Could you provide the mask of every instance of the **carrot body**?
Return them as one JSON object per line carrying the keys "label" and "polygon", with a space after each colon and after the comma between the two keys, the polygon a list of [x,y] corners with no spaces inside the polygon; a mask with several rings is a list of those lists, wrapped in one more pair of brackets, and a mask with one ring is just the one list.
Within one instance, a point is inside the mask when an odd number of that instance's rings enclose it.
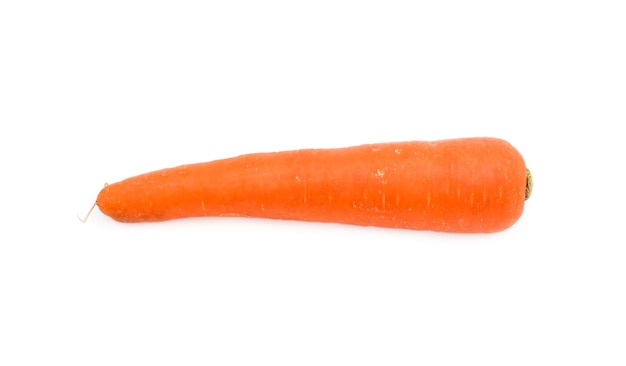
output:
{"label": "carrot body", "polygon": [[517,221],[523,211],[527,181],[525,162],[519,152],[506,141],[493,138],[467,138],[425,142],[418,141],[367,145],[333,149],[314,149],[252,154],[204,163],[180,166],[140,175],[106,186],[98,195],[97,204],[102,212],[116,220],[124,222],[158,221],[196,216],[243,216],[352,224],[385,227],[453,232],[495,232],[507,228]]}

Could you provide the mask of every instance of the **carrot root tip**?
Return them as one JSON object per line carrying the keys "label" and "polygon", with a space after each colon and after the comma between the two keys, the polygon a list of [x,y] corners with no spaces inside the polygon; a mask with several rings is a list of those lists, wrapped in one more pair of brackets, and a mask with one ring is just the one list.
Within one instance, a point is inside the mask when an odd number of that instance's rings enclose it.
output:
{"label": "carrot root tip", "polygon": [[85,216],[84,218],[81,218],[79,214],[77,214],[78,219],[83,223],[85,223],[97,204],[97,200],[92,206],[88,212]]}

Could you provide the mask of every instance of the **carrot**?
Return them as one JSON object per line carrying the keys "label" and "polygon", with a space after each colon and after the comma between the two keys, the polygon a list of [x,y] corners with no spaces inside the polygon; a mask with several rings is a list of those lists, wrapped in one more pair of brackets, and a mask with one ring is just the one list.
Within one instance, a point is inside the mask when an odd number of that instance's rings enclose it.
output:
{"label": "carrot", "polygon": [[452,232],[483,233],[500,231],[513,225],[522,214],[525,199],[529,197],[532,182],[520,153],[506,141],[494,138],[465,138],[426,142],[422,141],[374,144],[332,149],[314,149],[252,154],[204,163],[180,166],[144,174],[105,186],[98,195],[96,203],[103,213],[120,222],[148,222],[199,216],[239,216],[340,223],[371,226]]}

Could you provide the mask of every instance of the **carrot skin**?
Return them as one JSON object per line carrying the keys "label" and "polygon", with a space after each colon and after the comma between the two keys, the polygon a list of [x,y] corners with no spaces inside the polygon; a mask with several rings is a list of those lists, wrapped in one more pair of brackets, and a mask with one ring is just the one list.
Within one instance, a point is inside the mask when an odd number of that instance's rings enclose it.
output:
{"label": "carrot skin", "polygon": [[375,144],[333,149],[312,149],[243,155],[232,158],[170,168],[137,176],[107,186],[98,194],[97,203],[103,213],[118,221],[125,222],[159,221],[198,216],[242,216],[351,224],[358,225],[465,233],[485,233],[501,231],[509,227],[519,219],[524,207],[526,184],[526,165],[520,153],[506,141],[494,138],[465,138],[427,142],[421,141]]}

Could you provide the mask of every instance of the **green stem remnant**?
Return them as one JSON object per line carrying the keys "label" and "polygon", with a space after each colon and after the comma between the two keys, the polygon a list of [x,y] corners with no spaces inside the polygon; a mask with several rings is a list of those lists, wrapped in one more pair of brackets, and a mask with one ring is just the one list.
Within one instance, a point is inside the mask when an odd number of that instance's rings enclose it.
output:
{"label": "green stem remnant", "polygon": [[529,169],[527,167],[526,172],[526,183],[525,200],[528,200],[530,197],[532,192],[533,186],[533,181],[531,173]]}

